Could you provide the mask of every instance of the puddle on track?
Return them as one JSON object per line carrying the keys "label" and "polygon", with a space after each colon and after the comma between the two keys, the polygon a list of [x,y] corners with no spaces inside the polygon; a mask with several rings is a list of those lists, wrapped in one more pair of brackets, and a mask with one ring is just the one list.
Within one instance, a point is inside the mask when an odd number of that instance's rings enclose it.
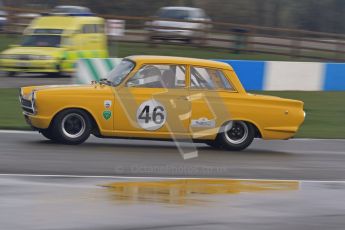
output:
{"label": "puddle on track", "polygon": [[299,182],[297,181],[247,180],[210,179],[177,179],[179,180],[145,181],[140,181],[118,182],[103,185],[110,193],[111,200],[118,202],[138,203],[139,202],[155,203],[178,204],[200,204],[204,202],[210,202],[209,195],[231,195],[243,193],[249,193],[271,191],[284,191],[299,190]]}

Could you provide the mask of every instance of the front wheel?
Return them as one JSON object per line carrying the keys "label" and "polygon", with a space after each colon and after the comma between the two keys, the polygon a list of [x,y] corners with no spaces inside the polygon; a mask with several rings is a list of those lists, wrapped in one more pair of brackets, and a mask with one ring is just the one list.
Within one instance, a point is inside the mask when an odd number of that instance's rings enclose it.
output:
{"label": "front wheel", "polygon": [[8,71],[6,75],[8,77],[15,77],[17,73],[13,71]]}
{"label": "front wheel", "polygon": [[208,141],[204,142],[205,144],[213,148],[218,149],[219,149],[218,143],[215,141]]}
{"label": "front wheel", "polygon": [[47,76],[50,77],[54,78],[58,78],[62,76],[61,72],[50,72],[52,73],[48,73]]}
{"label": "front wheel", "polygon": [[54,118],[52,125],[52,129],[54,133],[54,137],[56,137],[57,141],[62,142],[60,143],[75,145],[80,144],[86,141],[90,135],[91,131],[91,122],[89,116],[85,111],[77,109],[69,109],[61,112]]}
{"label": "front wheel", "polygon": [[39,132],[46,138],[53,141],[56,141],[56,136],[55,138],[54,134],[51,129],[47,128],[49,129],[40,130]]}
{"label": "front wheel", "polygon": [[242,150],[248,147],[252,142],[255,136],[255,130],[253,126],[253,125],[243,121],[231,121],[227,123],[221,128],[219,133],[215,141],[215,145],[218,146],[223,149],[230,150]]}

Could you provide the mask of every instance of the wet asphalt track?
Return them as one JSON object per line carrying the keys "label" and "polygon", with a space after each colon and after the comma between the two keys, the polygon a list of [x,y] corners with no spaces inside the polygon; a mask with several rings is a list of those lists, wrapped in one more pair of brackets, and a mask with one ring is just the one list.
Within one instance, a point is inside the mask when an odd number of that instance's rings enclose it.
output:
{"label": "wet asphalt track", "polygon": [[335,182],[262,181],[206,180],[197,181],[183,180],[179,182],[160,181],[152,179],[133,179],[115,178],[111,179],[99,178],[32,177],[3,176],[0,179],[0,219],[1,229],[12,230],[35,230],[39,229],[50,230],[137,230],[146,229],[179,230],[183,229],[192,230],[292,230],[343,230],[345,223],[345,202],[344,198],[345,182]]}
{"label": "wet asphalt track", "polygon": [[[41,135],[31,132],[26,133],[0,130],[0,229],[17,230],[27,229],[76,230],[82,229],[103,230],[127,229],[198,230],[204,229],[225,230],[229,229],[240,230],[287,230],[291,229],[304,230],[326,229],[343,230],[345,223],[345,202],[344,198],[345,184],[345,140],[310,140],[300,139],[285,141],[268,141],[256,140],[248,150],[241,152],[232,152],[218,151],[202,144],[198,144],[198,157],[184,161],[173,142],[104,139],[90,138],[85,144],[78,146],[69,146],[56,144],[44,139]],[[267,180],[200,179],[204,177],[214,177],[263,179]],[[167,177],[197,177],[198,179],[167,179]],[[182,147],[190,147],[189,143]],[[274,179],[289,179],[283,181]],[[130,177],[117,177],[121,175]],[[109,177],[98,177],[102,175]]]}
{"label": "wet asphalt track", "polygon": [[[256,140],[249,149],[241,152],[231,152],[216,150],[202,144],[198,144],[198,157],[184,161],[173,142],[105,139],[100,139],[92,137],[84,144],[77,146],[60,145],[47,140],[36,132],[18,133],[0,131],[0,174],[31,174],[84,175],[108,175],[178,177],[215,177],[265,179],[323,180],[345,180],[345,140],[317,140],[297,139],[285,141],[268,141]],[[184,144],[185,148],[190,144]]]}

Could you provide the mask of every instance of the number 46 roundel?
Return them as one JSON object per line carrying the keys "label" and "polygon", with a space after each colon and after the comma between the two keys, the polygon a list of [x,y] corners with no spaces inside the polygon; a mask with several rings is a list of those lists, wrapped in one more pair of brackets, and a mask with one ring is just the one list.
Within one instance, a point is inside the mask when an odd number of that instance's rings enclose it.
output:
{"label": "number 46 roundel", "polygon": [[152,100],[148,100],[143,102],[139,107],[137,111],[137,122],[141,128],[145,129],[146,130],[156,130],[162,127],[166,121],[166,110],[162,104],[157,101],[153,99]]}

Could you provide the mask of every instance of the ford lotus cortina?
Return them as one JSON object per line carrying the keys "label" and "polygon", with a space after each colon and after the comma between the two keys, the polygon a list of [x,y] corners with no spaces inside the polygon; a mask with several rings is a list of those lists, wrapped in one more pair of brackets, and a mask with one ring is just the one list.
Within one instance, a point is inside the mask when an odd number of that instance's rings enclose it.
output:
{"label": "ford lotus cortina", "polygon": [[216,61],[177,57],[155,56],[132,56],[125,58],[112,70],[106,78],[87,85],[49,86],[34,86],[21,88],[20,101],[26,121],[36,130],[47,138],[57,142],[68,144],[82,144],[91,134],[101,138],[126,138],[170,140],[191,140],[205,143],[213,147],[231,150],[242,150],[249,146],[254,138],[271,139],[287,139],[293,137],[304,120],[303,102],[276,97],[251,94],[246,92],[233,69],[230,65]]}

